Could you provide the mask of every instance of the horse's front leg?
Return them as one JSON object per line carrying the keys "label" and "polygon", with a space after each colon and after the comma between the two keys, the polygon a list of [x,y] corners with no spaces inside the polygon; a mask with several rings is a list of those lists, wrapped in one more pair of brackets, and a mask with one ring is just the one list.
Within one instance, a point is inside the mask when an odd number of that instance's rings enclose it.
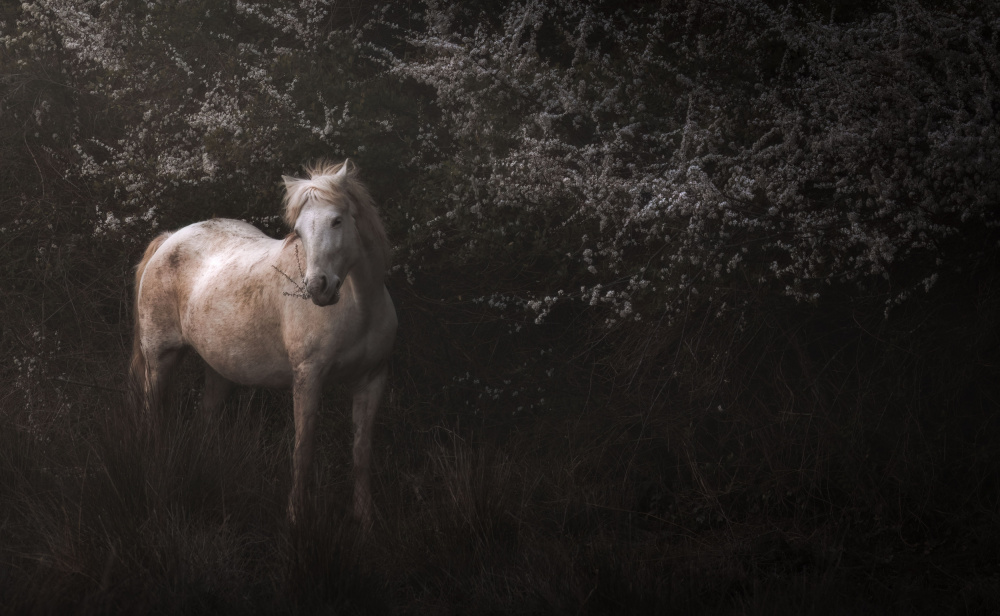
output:
{"label": "horse's front leg", "polygon": [[295,371],[293,386],[295,437],[293,455],[293,481],[288,506],[288,518],[293,524],[300,518],[304,508],[305,496],[314,449],[316,420],[322,387],[321,371],[317,369],[306,368]]}
{"label": "horse's front leg", "polygon": [[371,519],[372,501],[370,487],[370,469],[372,434],[375,416],[381,399],[386,381],[386,369],[383,365],[368,381],[361,383],[354,393],[352,413],[355,432],[353,450],[353,459],[355,479],[354,502],[354,517],[366,525],[370,524]]}

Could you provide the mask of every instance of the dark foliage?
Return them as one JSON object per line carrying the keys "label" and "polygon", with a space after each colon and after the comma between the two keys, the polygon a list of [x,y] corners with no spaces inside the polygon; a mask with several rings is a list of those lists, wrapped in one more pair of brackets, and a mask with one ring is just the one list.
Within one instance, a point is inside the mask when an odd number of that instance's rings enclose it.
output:
{"label": "dark foliage", "polygon": [[[1000,350],[995,158],[998,24],[995,8],[964,2],[683,2],[598,5],[585,45],[608,56],[581,62],[565,33],[581,16],[547,2],[536,10],[500,2],[324,8],[275,2],[100,3],[50,1],[0,5],[0,427],[0,613],[229,613],[879,614],[1000,613]],[[241,389],[218,418],[200,415],[200,359],[190,356],[167,408],[147,423],[127,404],[126,365],[131,332],[131,268],[154,233],[215,215],[245,218],[279,237],[280,176],[312,158],[349,156],[359,164],[397,248],[387,282],[401,320],[389,385],[374,437],[374,527],[363,530],[350,517],[350,416],[336,383],[325,398],[312,500],[300,526],[289,528],[284,507],[290,483],[291,401],[287,392]],[[658,80],[617,99],[645,104],[636,121],[661,141],[615,142],[625,121],[592,97],[632,70],[627,20],[669,10],[670,31],[651,49],[665,62],[646,67]],[[463,80],[453,91],[415,69],[447,64],[428,38],[437,23],[456,58],[500,63],[484,55],[521,11],[538,19],[533,42],[509,46],[522,68]],[[745,195],[736,229],[697,211],[629,219],[629,207],[695,190],[738,193],[736,163],[755,181],[789,180]],[[588,80],[579,121],[555,118],[545,132],[564,150],[532,159],[525,143],[541,134],[539,96],[556,92],[570,69]],[[760,135],[811,110],[843,122],[842,134],[821,123],[800,142],[758,143]],[[861,40],[872,53],[838,59],[858,73],[842,82],[833,48]],[[747,245],[747,258],[715,279],[698,272]],[[878,69],[887,84],[865,107],[851,102]],[[573,151],[608,144],[609,172]],[[829,183],[855,180],[874,205]],[[696,161],[704,173],[652,182]],[[816,143],[847,134],[830,159]],[[868,34],[891,26],[899,48]],[[567,169],[579,172],[578,183],[549,182]],[[697,56],[697,37],[724,42]],[[652,275],[651,256],[678,257]],[[515,171],[496,163],[520,157],[529,164]],[[677,154],[686,125],[692,154]],[[907,244],[911,221],[927,234]],[[800,276],[799,264],[833,280]],[[727,39],[734,27],[762,33]]]}

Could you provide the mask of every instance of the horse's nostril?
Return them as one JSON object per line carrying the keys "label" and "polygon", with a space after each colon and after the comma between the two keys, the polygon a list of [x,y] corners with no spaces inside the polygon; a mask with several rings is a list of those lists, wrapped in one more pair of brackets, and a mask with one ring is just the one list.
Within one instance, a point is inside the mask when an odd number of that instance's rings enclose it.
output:
{"label": "horse's nostril", "polygon": [[327,279],[325,275],[321,275],[320,274],[319,279],[320,292],[322,292],[326,289],[327,285]]}
{"label": "horse's nostril", "polygon": [[338,279],[336,283],[336,289],[338,292],[342,284],[342,280]]}

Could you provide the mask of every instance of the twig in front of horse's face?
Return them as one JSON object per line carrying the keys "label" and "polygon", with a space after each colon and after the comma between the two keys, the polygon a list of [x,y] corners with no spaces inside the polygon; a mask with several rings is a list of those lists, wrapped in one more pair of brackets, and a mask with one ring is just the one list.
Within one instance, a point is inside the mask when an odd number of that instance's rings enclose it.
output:
{"label": "twig in front of horse's face", "polygon": [[305,285],[306,281],[306,277],[300,257],[297,243],[294,247],[296,258],[296,262],[298,269],[303,285]]}
{"label": "twig in front of horse's face", "polygon": [[296,292],[292,293],[286,291],[281,294],[286,296],[297,297],[308,300],[312,298],[308,292],[305,285],[305,275],[303,271],[297,244],[295,248],[296,259],[297,265],[302,282],[298,283],[272,263],[272,267],[296,287]]}

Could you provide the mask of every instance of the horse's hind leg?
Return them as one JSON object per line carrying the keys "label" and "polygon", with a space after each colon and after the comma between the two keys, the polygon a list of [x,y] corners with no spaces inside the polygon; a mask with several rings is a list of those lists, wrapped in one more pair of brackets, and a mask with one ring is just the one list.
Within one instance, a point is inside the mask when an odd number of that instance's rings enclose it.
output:
{"label": "horse's hind leg", "polygon": [[354,436],[353,457],[355,480],[354,501],[354,517],[367,525],[371,522],[372,502],[370,484],[370,470],[372,439],[374,420],[386,384],[386,368],[382,367],[366,382],[361,384],[354,392],[352,413],[355,432]]}
{"label": "horse's hind leg", "polygon": [[155,416],[162,409],[170,379],[177,365],[182,357],[184,348],[180,346],[157,349],[151,352],[147,351],[146,356],[146,377],[143,384],[144,398],[144,410],[147,414]]}
{"label": "horse's hind leg", "polygon": [[202,410],[207,416],[214,417],[218,415],[221,410],[225,400],[235,384],[221,375],[206,362],[205,369],[205,381],[202,399]]}

